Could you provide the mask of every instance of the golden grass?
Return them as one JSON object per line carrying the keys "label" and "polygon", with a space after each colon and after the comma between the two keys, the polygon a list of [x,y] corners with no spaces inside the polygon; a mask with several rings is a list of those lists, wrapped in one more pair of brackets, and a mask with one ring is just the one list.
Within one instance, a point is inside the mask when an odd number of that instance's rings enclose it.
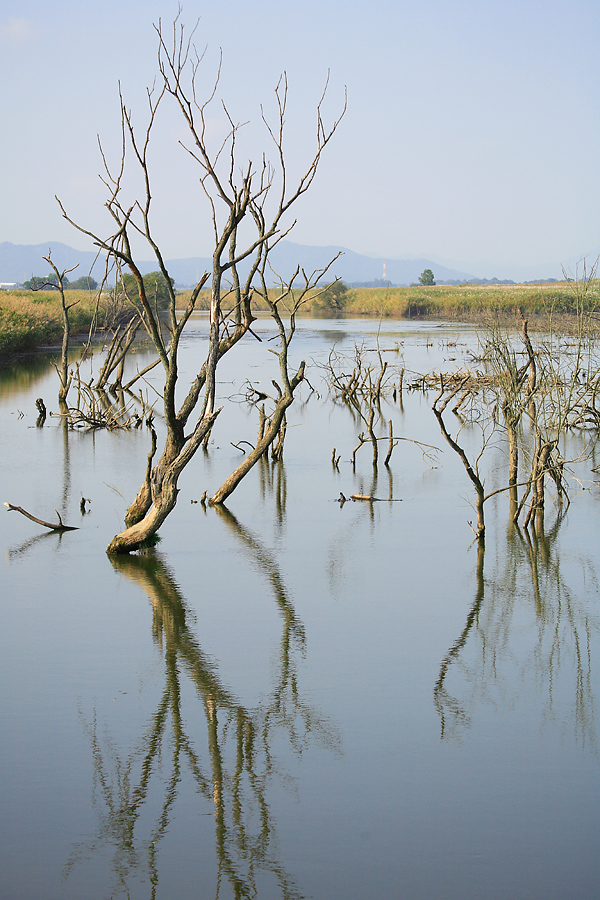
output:
{"label": "golden grass", "polygon": [[[24,291],[0,291],[0,355],[43,347],[60,340],[62,333],[62,313],[59,292],[51,291],[32,292]],[[95,295],[85,291],[71,291],[66,294],[68,304],[76,303],[69,312],[72,330],[85,330],[89,327],[95,307]]]}
{"label": "golden grass", "polygon": [[[581,288],[573,283],[562,282],[542,285],[471,285],[361,289],[350,290],[349,301],[344,311],[348,315],[362,315],[383,317],[438,318],[477,321],[487,320],[493,317],[513,318],[519,308],[529,317],[572,314],[576,309]],[[598,281],[589,286],[585,298],[585,305],[587,310],[600,308],[600,289]]]}
{"label": "golden grass", "polygon": [[[349,317],[357,316],[434,319],[480,322],[515,320],[518,308],[534,323],[536,319],[546,327],[550,317],[570,319],[581,302],[587,312],[600,310],[600,280],[588,284],[584,292],[583,286],[567,282],[538,285],[488,285],[430,286],[350,289],[342,315]],[[62,316],[59,293],[55,291],[0,291],[0,356],[57,343],[62,335]],[[66,295],[69,304],[77,301],[69,312],[73,331],[85,331],[89,328],[96,302],[96,294],[84,291],[69,291]],[[300,312],[305,315],[325,315],[316,297],[314,301],[309,297]],[[208,310],[210,306],[210,290],[201,291],[197,306],[198,311]],[[178,293],[177,308],[184,308],[190,298],[190,290]],[[266,304],[254,300],[253,307],[256,311],[267,309]],[[223,305],[227,308],[227,294]]]}
{"label": "golden grass", "polygon": [[[534,285],[448,285],[378,288],[356,288],[348,291],[346,304],[341,314],[347,317],[384,317],[422,319],[438,319],[487,323],[494,321],[515,321],[519,308],[534,326],[548,327],[550,322],[561,320],[565,326],[582,303],[587,312],[600,311],[600,281],[593,281],[583,291],[583,286],[568,282]],[[315,290],[314,299],[309,297],[301,310],[301,314],[323,317],[339,315],[335,310],[324,310]],[[208,310],[210,306],[210,291],[203,291],[196,307],[200,310]],[[180,294],[178,304],[182,309],[191,294],[187,291]],[[266,309],[266,304],[253,301],[253,307],[257,310]]]}

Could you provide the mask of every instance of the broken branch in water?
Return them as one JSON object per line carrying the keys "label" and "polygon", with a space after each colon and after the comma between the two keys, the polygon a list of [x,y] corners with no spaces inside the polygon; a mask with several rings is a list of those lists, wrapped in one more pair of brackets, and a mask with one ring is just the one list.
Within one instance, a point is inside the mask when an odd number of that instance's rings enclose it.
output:
{"label": "broken branch in water", "polygon": [[[350,500],[356,502],[356,501],[377,502],[386,502],[383,498],[378,498],[372,495],[356,494],[352,495],[348,498],[341,492],[338,501],[341,507]],[[387,503],[388,502],[401,502],[402,498],[393,499],[388,497]]]}
{"label": "broken branch in water", "polygon": [[64,525],[59,512],[55,509],[57,515],[59,520],[59,524],[48,522],[34,516],[19,506],[15,506],[7,502],[3,503],[9,511],[16,511],[33,521],[53,531],[61,532],[64,531],[78,530],[78,527],[72,526]]}
{"label": "broken branch in water", "polygon": [[355,494],[351,495],[348,499],[343,493],[340,493],[339,501],[341,505],[342,505],[349,500],[354,501],[381,502],[383,498],[377,498],[371,495]]}
{"label": "broken branch in water", "polygon": [[238,444],[231,442],[230,442],[233,447],[240,450],[242,452],[246,453],[247,451],[243,449],[242,444],[246,444],[253,450],[255,449],[253,444],[252,444],[248,441],[244,440],[240,440]]}

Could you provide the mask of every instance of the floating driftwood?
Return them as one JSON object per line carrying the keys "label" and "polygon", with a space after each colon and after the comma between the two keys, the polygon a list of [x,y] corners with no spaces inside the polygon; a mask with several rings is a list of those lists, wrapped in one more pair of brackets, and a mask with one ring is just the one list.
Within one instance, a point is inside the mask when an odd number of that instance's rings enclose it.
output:
{"label": "floating driftwood", "polygon": [[339,501],[341,505],[342,505],[350,500],[355,501],[378,502],[382,501],[383,498],[377,498],[373,496],[369,495],[359,494],[353,494],[348,498],[342,493],[340,493]]}
{"label": "floating driftwood", "polygon": [[3,503],[7,507],[8,511],[16,511],[33,521],[52,531],[59,532],[75,530],[79,529],[75,526],[69,526],[64,524],[60,515],[56,509],[55,509],[59,522],[58,524],[45,521],[35,516],[18,506],[15,506],[7,502]]}

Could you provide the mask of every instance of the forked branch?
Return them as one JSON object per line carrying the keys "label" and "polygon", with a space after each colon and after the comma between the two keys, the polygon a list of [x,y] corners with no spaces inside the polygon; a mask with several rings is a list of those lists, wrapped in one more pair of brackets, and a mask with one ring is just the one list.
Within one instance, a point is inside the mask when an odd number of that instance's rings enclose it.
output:
{"label": "forked branch", "polygon": [[8,511],[16,511],[20,513],[24,516],[38,524],[54,532],[60,532],[78,530],[77,526],[69,526],[64,524],[60,515],[56,509],[55,511],[58,517],[58,523],[52,523],[38,518],[21,507],[6,502],[3,504],[7,507]]}

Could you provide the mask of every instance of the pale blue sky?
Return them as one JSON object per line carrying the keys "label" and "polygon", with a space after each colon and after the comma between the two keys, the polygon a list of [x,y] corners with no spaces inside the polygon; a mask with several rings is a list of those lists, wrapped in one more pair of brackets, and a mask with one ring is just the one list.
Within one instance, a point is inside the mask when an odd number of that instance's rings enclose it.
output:
{"label": "pale blue sky", "polygon": [[[223,48],[221,93],[236,119],[258,121],[261,101],[269,105],[278,75],[286,68],[290,85],[289,150],[291,166],[299,165],[311,147],[315,104],[330,68],[329,112],[336,112],[348,87],[348,112],[325,158],[315,186],[297,210],[299,220],[292,239],[305,244],[342,245],[358,252],[388,258],[427,256],[487,276],[507,274],[525,265],[557,265],[600,248],[600,4],[595,0],[416,0],[329,2],[274,0],[222,0],[218,3],[183,2],[183,21],[191,24],[200,16],[197,44],[209,46],[204,66],[208,82]],[[118,81],[141,124],[145,110],[143,88],[154,78],[156,41],[152,26],[159,16],[169,23],[177,5],[153,0],[94,3],[38,0],[4,1],[0,15],[0,63],[2,107],[0,242],[33,243],[57,240],[88,250],[87,243],[62,220],[53,195],[57,194],[81,222],[103,228],[97,133],[110,154],[118,152]],[[167,258],[210,254],[209,234],[192,170],[175,145],[183,133],[175,117],[167,113],[155,146],[157,227]],[[250,126],[247,140],[255,140],[258,132]]]}

